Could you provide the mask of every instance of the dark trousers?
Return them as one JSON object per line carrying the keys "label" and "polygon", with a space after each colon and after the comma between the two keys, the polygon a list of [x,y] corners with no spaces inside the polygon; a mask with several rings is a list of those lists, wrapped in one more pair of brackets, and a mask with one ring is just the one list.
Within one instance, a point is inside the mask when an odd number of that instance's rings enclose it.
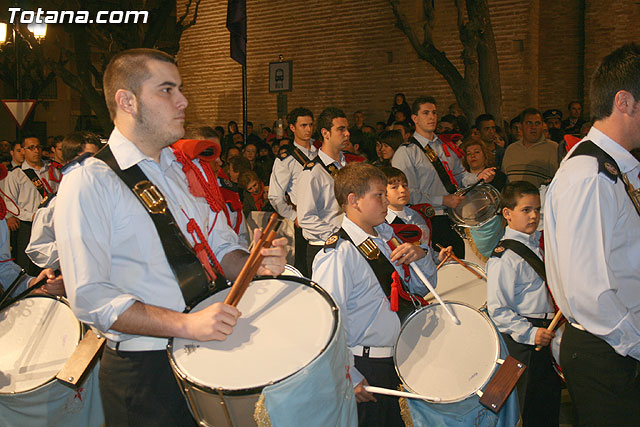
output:
{"label": "dark trousers", "polygon": [[308,244],[306,253],[306,257],[307,265],[309,276],[305,276],[310,278],[313,272],[312,268],[313,262],[315,257],[318,252],[323,249],[323,246],[318,245],[314,245]]}
{"label": "dark trousers", "polygon": [[561,344],[560,361],[575,412],[575,426],[636,426],[640,424],[640,380],[638,376],[639,362],[633,358],[621,356],[606,342],[588,332],[582,331],[567,323]]}
{"label": "dark trousers", "polygon": [[17,232],[16,251],[16,263],[26,271],[26,273],[32,276],[36,276],[40,273],[41,269],[32,262],[30,258],[26,255],[25,250],[30,240],[32,227],[32,222],[20,221],[20,225]]}
{"label": "dark trousers", "polygon": [[[376,427],[380,426],[391,427],[404,427],[405,425],[401,417],[399,402],[397,397],[375,394],[376,402],[365,402],[357,404],[358,418],[358,425],[361,427]],[[393,358],[375,358],[359,357],[354,357],[356,369],[363,375],[371,386],[381,387],[396,390],[400,382],[395,369]]]}
{"label": "dark trousers", "polygon": [[452,246],[453,251],[456,256],[464,260],[465,250],[464,241],[453,228],[453,224],[450,218],[446,215],[438,215],[431,218],[432,228],[433,226],[432,245],[435,251],[440,252],[436,245],[436,244],[440,244],[444,247]]}
{"label": "dark trousers", "polygon": [[[508,334],[502,334],[510,354],[515,359],[524,363],[527,367],[516,385],[521,414],[524,426],[558,426],[561,400],[561,380],[553,368],[553,360],[549,346],[542,347],[541,351],[535,351],[535,346],[516,342]],[[536,319],[528,319],[537,327],[547,327],[550,322]]]}
{"label": "dark trousers", "polygon": [[295,236],[295,255],[294,266],[297,270],[301,272],[304,277],[309,278],[311,277],[311,271],[309,268],[307,261],[307,251],[308,243],[302,234],[302,230],[299,226],[294,226]]}
{"label": "dark trousers", "polygon": [[105,347],[101,361],[99,376],[101,395],[107,427],[126,426],[134,427],[145,426],[185,426],[194,427],[196,424],[189,410],[169,364],[167,352],[163,350],[142,352],[121,352]]}
{"label": "dark trousers", "polygon": [[11,257],[15,260],[17,256],[17,241],[18,231],[12,231],[11,229],[10,234],[10,235]]}

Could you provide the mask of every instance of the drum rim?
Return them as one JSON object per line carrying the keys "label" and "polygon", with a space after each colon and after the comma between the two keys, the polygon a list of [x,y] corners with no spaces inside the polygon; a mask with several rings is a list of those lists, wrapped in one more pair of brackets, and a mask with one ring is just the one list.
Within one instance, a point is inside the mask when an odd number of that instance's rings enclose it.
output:
{"label": "drum rim", "polygon": [[[46,298],[55,300],[67,306],[71,311],[76,320],[78,327],[78,335],[79,337],[76,343],[76,347],[83,338],[83,330],[84,330],[82,322],[76,317],[67,299],[61,296],[58,296],[42,294],[43,295],[28,295],[22,299],[15,302],[1,311],[0,314],[17,304],[27,299],[34,298]],[[51,383],[56,381],[56,377],[60,371],[58,371],[53,377],[42,383],[32,388],[26,390],[9,392],[4,392],[0,391],[0,396],[15,396],[35,391],[37,389],[45,387]]]}
{"label": "drum rim", "polygon": [[[457,301],[445,301],[445,303],[461,305],[469,308],[481,314],[484,320],[491,326],[495,343],[496,351],[494,359],[494,368],[487,376],[479,387],[463,397],[455,399],[435,401],[431,400],[425,400],[431,403],[445,404],[461,402],[475,395],[478,391],[483,389],[491,380],[497,368],[498,362],[500,358],[500,341],[497,329],[485,312],[474,307],[466,303]],[[417,393],[407,383],[398,367],[397,354],[398,343],[406,326],[407,326],[411,319],[418,315],[422,311],[428,309],[433,306],[438,306],[441,304],[437,302],[422,307],[410,314],[402,325],[394,346],[393,355],[394,367],[399,378],[403,386],[413,393]]]}
{"label": "drum rim", "polygon": [[[317,360],[327,349],[334,341],[340,325],[340,315],[338,306],[329,293],[316,282],[302,277],[283,275],[277,276],[259,276],[251,281],[276,279],[287,281],[292,281],[310,287],[319,293],[329,305],[331,310],[334,323],[328,341],[315,357],[311,359],[308,363],[289,375],[277,380],[258,387],[254,387],[241,389],[226,389],[219,387],[212,387],[193,380],[186,375],[180,368],[175,360],[173,352],[173,337],[169,338],[168,343],[166,348],[170,364],[176,377],[178,377],[179,382],[184,382],[199,390],[214,394],[220,393],[225,396],[245,396],[249,395],[260,394],[265,387],[279,383],[289,378],[307,367]],[[216,293],[223,291],[224,289],[207,296],[203,298],[193,305],[194,307],[205,299]],[[186,393],[185,387],[181,384],[184,393]]]}
{"label": "drum rim", "polygon": [[[497,215],[500,211],[500,204],[501,196],[499,191],[489,183],[481,183],[475,188],[483,188],[490,187],[489,192],[497,194],[498,198],[498,204],[495,209],[494,215],[479,223],[474,225],[468,225],[458,217],[455,213],[454,209],[447,207],[447,214],[454,224],[461,227],[466,228],[477,228],[481,227],[487,223]],[[466,187],[461,189],[454,194],[458,194],[464,191],[471,186]]]}
{"label": "drum rim", "polygon": [[[463,261],[469,266],[475,270],[479,273],[483,275],[484,279],[487,280],[487,277],[485,269],[478,264],[471,261],[468,261],[464,259],[460,259]],[[445,262],[441,268],[452,264],[459,265],[461,268],[465,268],[456,261],[454,260],[450,260],[446,262]]]}

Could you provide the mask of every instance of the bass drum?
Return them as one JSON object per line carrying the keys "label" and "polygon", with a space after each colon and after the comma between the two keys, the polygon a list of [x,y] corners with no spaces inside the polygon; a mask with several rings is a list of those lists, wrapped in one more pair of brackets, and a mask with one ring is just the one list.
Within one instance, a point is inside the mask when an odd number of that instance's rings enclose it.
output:
{"label": "bass drum", "polygon": [[[449,261],[440,268],[437,273],[437,287],[436,291],[441,298],[446,301],[456,301],[465,303],[476,309],[481,309],[486,305],[487,295],[487,283],[486,274],[483,268],[476,264],[463,260],[469,267],[480,274],[483,278],[479,278],[455,261]],[[424,298],[429,302],[435,301],[435,297],[430,293]]]}
{"label": "bass drum", "polygon": [[[280,276],[276,278],[258,278],[251,283],[237,307],[242,313],[232,333],[223,341],[202,342],[179,338],[170,338],[168,348],[170,362],[194,417],[201,425],[239,426],[264,425],[267,418],[274,425],[298,425],[309,414],[310,408],[318,408],[312,418],[315,425],[345,425],[356,421],[355,399],[348,376],[349,356],[337,306],[329,294],[316,284],[305,279],[289,276]],[[194,307],[192,311],[199,311],[214,303],[224,301],[230,289],[226,289],[207,298]]]}
{"label": "bass drum", "polygon": [[98,384],[98,366],[94,367],[80,388],[74,390],[58,382],[55,377],[65,364],[82,338],[83,328],[64,299],[45,296],[31,296],[14,303],[0,313],[0,415],[3,425],[28,426],[32,425],[61,426],[101,426],[104,422],[104,418]]}
{"label": "bass drum", "polygon": [[301,278],[304,277],[300,271],[293,266],[286,264],[284,268],[284,272],[281,274],[284,276],[290,276],[297,277]]}

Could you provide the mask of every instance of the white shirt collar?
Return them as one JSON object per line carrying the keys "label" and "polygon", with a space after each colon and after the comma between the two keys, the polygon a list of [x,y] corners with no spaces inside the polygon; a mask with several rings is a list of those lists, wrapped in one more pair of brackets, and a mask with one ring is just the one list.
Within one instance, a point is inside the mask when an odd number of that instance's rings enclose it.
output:
{"label": "white shirt collar", "polygon": [[627,150],[619,144],[594,126],[593,125],[584,140],[591,140],[602,149],[612,156],[623,173],[627,173],[640,165],[640,162]]}
{"label": "white shirt collar", "polygon": [[414,132],[413,136],[424,148],[427,144],[431,144],[434,143],[439,140],[438,136],[434,134],[434,139],[430,140],[417,132]]}
{"label": "white shirt collar", "polygon": [[42,167],[38,169],[35,168],[29,165],[29,163],[25,160],[20,167],[22,170],[32,169],[37,172],[43,171],[47,169],[49,163],[48,161],[43,159],[42,162]]}
{"label": "white shirt collar", "polygon": [[315,155],[317,152],[318,151],[316,147],[311,143],[309,149],[306,148],[294,141],[294,146],[301,150],[304,153],[308,155]]}
{"label": "white shirt collar", "polygon": [[339,163],[340,167],[342,167],[346,165],[346,161],[343,153],[341,151],[340,154],[340,160],[341,161],[337,162],[332,158],[321,150],[318,150],[318,155],[324,164],[328,166],[329,165],[335,163]]}
{"label": "white shirt collar", "polygon": [[538,246],[537,242],[538,242],[540,237],[540,233],[536,230],[532,235],[525,233],[521,232],[514,229],[509,226],[508,225],[505,229],[504,239],[511,239],[519,241],[523,243],[532,248],[537,248]]}
{"label": "white shirt collar", "polygon": [[[109,139],[108,143],[115,158],[120,168],[124,170],[145,160],[154,161],[153,159],[146,155],[131,141],[120,132],[115,126]],[[160,157],[160,166],[163,171],[170,166],[172,162],[176,160],[175,156],[170,148],[166,147],[162,149]]]}
{"label": "white shirt collar", "polygon": [[393,229],[388,224],[384,223],[374,227],[374,229],[378,234],[378,236],[374,236],[367,233],[347,217],[345,216],[343,220],[342,227],[352,240],[355,245],[359,245],[368,238],[375,239],[379,238],[387,242],[393,237]]}

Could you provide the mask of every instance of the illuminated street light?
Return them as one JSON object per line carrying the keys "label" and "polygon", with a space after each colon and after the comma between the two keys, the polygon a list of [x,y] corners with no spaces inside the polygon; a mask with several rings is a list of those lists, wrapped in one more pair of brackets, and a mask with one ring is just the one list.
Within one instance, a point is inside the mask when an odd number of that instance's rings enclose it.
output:
{"label": "illuminated street light", "polygon": [[7,36],[7,24],[2,22],[0,22],[0,44],[2,44],[6,42]]}
{"label": "illuminated street light", "polygon": [[42,23],[32,23],[27,26],[27,27],[34,35],[34,36],[37,40],[41,40],[42,39],[46,36],[47,26],[46,24]]}

